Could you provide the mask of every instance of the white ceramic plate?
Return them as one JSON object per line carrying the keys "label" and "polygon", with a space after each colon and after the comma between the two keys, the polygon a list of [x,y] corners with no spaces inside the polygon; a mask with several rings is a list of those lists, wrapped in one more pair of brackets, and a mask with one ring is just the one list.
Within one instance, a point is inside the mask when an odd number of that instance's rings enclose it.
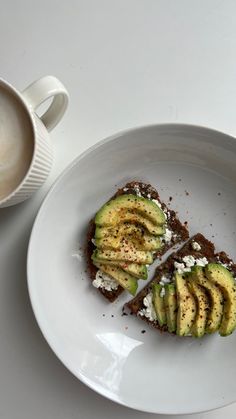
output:
{"label": "white ceramic plate", "polygon": [[[131,316],[121,316],[122,304],[130,298],[125,292],[117,302],[110,304],[93,288],[86,275],[84,258],[80,248],[83,246],[88,222],[97,210],[114,192],[118,187],[133,179],[147,181],[156,186],[165,202],[172,195],[171,207],[179,212],[180,220],[189,222],[191,234],[201,232],[215,242],[217,250],[223,249],[236,259],[235,233],[236,225],[236,143],[234,138],[213,130],[194,126],[166,124],[135,129],[120,133],[98,144],[79,157],[60,177],[49,192],[38,214],[31,237],[28,256],[28,282],[31,301],[39,326],[54,352],[73,374],[90,387],[107,398],[132,408],[155,413],[178,414],[199,412],[219,407],[236,401],[236,333],[229,337],[210,336],[203,339],[179,338],[160,333],[150,328],[143,322]],[[79,251],[79,257],[72,256]]]}

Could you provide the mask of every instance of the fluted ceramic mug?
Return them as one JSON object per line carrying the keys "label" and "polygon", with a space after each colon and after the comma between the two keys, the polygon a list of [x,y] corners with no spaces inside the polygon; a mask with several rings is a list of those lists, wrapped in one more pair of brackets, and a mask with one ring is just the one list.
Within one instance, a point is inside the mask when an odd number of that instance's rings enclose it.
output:
{"label": "fluted ceramic mug", "polygon": [[[52,145],[50,139],[49,132],[56,126],[63,116],[68,104],[68,92],[60,81],[53,76],[45,76],[29,85],[25,90],[21,92],[17,91],[14,87],[4,80],[0,78],[0,207],[12,206],[25,200],[31,196],[45,181],[50,171],[53,160]],[[48,99],[52,99],[51,103],[49,107],[43,115],[39,117],[36,113],[37,108]]]}

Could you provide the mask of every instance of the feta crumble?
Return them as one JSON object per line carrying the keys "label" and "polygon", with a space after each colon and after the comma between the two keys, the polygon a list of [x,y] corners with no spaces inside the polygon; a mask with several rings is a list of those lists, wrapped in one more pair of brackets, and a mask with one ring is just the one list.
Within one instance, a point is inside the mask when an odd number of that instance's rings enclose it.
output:
{"label": "feta crumble", "polygon": [[200,251],[201,249],[201,247],[199,243],[195,241],[192,241],[191,245],[193,249],[193,250]]}
{"label": "feta crumble", "polygon": [[191,255],[190,255],[183,257],[183,262],[185,263],[186,267],[190,268],[194,266],[195,262],[195,258]]}
{"label": "feta crumble", "polygon": [[160,285],[164,286],[164,285],[169,283],[171,282],[171,278],[169,276],[163,275],[162,276],[159,283],[160,283]]}
{"label": "feta crumble", "polygon": [[98,270],[96,274],[96,278],[94,279],[92,283],[95,288],[102,288],[108,291],[116,290],[117,289],[119,285],[116,280],[115,280],[110,276],[106,274],[100,270]]}
{"label": "feta crumble", "polygon": [[165,232],[163,236],[163,240],[167,243],[171,243],[170,242],[172,239],[172,234],[173,234],[171,230],[167,228],[166,228]]}
{"label": "feta crumble", "polygon": [[165,289],[163,286],[160,292],[160,296],[162,299],[165,295]]}
{"label": "feta crumble", "polygon": [[182,274],[186,272],[191,272],[191,268],[196,265],[199,266],[203,267],[207,265],[208,263],[208,261],[206,257],[199,258],[195,259],[192,255],[188,255],[184,257],[183,256],[182,262],[174,262],[174,266],[176,271],[180,274]]}
{"label": "feta crumble", "polygon": [[208,263],[208,261],[206,257],[202,257],[204,258],[200,258],[196,259],[196,264],[197,266],[201,266],[203,267],[207,265]]}
{"label": "feta crumble", "polygon": [[230,268],[233,264],[233,262],[231,261],[228,263],[222,263],[219,256],[216,257],[216,258],[219,264],[220,264],[227,269],[231,269]]}
{"label": "feta crumble", "polygon": [[135,193],[138,197],[142,197],[142,195],[140,191],[140,189],[138,185],[134,185],[134,189]]}
{"label": "feta crumble", "polygon": [[96,247],[96,240],[97,239],[93,238],[92,237],[91,241]]}
{"label": "feta crumble", "polygon": [[143,308],[137,313],[141,316],[143,316],[147,318],[151,321],[155,321],[156,319],[156,313],[152,301],[153,297],[151,292],[145,296],[143,300],[143,304],[145,308]]}
{"label": "feta crumble", "polygon": [[191,270],[191,268],[186,268],[184,263],[180,263],[176,261],[174,263],[175,270],[180,274],[183,274],[185,272],[190,272]]}

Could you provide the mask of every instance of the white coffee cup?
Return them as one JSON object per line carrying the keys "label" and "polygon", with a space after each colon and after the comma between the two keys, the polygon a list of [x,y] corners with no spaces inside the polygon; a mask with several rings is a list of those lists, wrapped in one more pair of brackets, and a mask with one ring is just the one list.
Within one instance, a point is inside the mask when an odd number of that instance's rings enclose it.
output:
{"label": "white coffee cup", "polygon": [[[60,81],[56,78],[52,76],[45,76],[31,84],[21,93],[6,81],[0,78],[0,207],[5,207],[17,204],[29,198],[45,181],[50,171],[53,160],[52,146],[49,135],[49,132],[56,126],[63,116],[68,104],[68,92]],[[38,107],[49,98],[53,100],[44,114],[40,117],[35,113]]]}

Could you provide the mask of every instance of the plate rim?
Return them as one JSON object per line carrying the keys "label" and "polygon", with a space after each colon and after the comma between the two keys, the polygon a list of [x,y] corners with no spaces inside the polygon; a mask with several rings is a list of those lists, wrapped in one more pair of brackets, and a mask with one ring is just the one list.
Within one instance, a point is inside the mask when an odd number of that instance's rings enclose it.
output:
{"label": "plate rim", "polygon": [[36,304],[34,304],[33,289],[33,283],[30,278],[31,265],[31,255],[38,221],[45,206],[53,193],[54,190],[61,181],[71,170],[75,166],[86,156],[101,146],[132,132],[139,131],[142,129],[167,128],[198,129],[223,136],[235,141],[236,139],[234,136],[208,126],[178,122],[177,123],[167,122],[165,123],[156,123],[136,126],[121,130],[120,130],[105,138],[100,140],[82,152],[69,163],[56,178],[44,197],[42,202],[40,205],[32,227],[28,244],[26,266],[28,292],[33,313],[39,328],[44,338],[51,349],[58,359],[67,369],[74,376],[89,388],[107,399],[117,403],[122,406],[138,411],[156,414],[172,415],[193,414],[207,412],[228,406],[236,402],[236,399],[229,402],[222,403],[220,402],[216,405],[212,405],[206,409],[196,410],[183,409],[176,412],[167,409],[163,411],[150,408],[150,409],[140,407],[128,404],[120,399],[114,394],[114,397],[91,383],[80,373],[76,373],[54,346],[49,335],[43,326],[40,317]]}

